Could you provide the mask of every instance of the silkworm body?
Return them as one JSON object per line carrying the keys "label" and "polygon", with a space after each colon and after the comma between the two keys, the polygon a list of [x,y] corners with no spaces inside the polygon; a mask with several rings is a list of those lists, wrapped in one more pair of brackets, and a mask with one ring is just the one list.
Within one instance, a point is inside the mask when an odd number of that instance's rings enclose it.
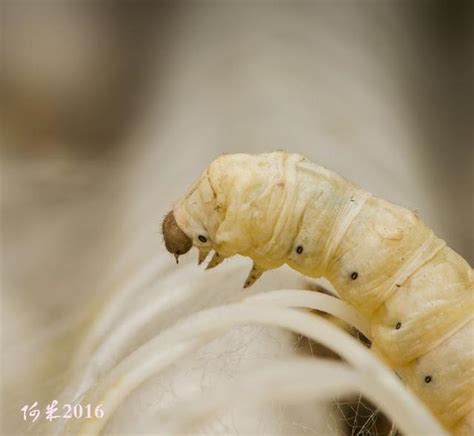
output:
{"label": "silkworm body", "polygon": [[474,434],[474,323],[473,272],[468,263],[433,233],[414,212],[371,195],[333,172],[310,162],[301,155],[280,152],[259,155],[235,154],[221,156],[214,160],[172,212],[175,223],[186,237],[186,244],[198,247],[201,262],[211,250],[216,250],[209,267],[217,266],[224,259],[237,254],[253,258],[254,265],[244,286],[252,285],[263,272],[286,264],[309,277],[325,277],[332,283],[343,299],[350,303],[370,321],[373,350],[395,370],[406,383],[428,406],[448,430],[456,434]]}

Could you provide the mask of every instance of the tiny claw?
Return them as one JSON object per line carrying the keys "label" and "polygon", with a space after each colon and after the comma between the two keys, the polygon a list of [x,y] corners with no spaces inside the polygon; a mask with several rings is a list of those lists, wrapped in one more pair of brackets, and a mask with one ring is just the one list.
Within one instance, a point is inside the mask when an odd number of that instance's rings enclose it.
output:
{"label": "tiny claw", "polygon": [[201,265],[207,257],[209,253],[212,250],[207,250],[199,249],[198,264],[199,265]]}
{"label": "tiny claw", "polygon": [[217,266],[225,260],[225,258],[224,257],[219,255],[219,253],[215,252],[213,256],[209,262],[206,268],[206,270],[212,269],[213,268]]}
{"label": "tiny claw", "polygon": [[176,260],[176,264],[179,264],[179,255],[178,254],[174,254],[174,256]]}
{"label": "tiny claw", "polygon": [[254,263],[250,272],[243,286],[243,288],[247,288],[253,285],[261,276],[265,271],[265,270],[259,267]]}

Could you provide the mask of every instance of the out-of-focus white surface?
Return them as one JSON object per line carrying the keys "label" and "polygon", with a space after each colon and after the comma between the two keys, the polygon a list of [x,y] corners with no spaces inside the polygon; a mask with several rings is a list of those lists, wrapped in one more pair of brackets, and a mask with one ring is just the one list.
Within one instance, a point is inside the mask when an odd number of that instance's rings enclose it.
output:
{"label": "out-of-focus white surface", "polygon": [[[136,332],[113,354],[101,361],[92,377],[100,377],[128,353],[179,318],[198,310],[230,301],[238,294],[250,264],[245,260],[233,260],[209,273],[186,265],[195,261],[196,253],[190,253],[178,268],[161,244],[160,221],[213,158],[224,152],[259,152],[281,149],[300,153],[354,181],[372,193],[420,211],[422,218],[449,244],[465,248],[462,238],[473,238],[469,227],[452,220],[452,206],[447,213],[440,205],[440,192],[447,198],[445,183],[427,169],[441,149],[428,145],[429,135],[415,122],[412,74],[420,55],[411,43],[403,15],[390,6],[360,7],[354,2],[280,4],[253,2],[221,5],[192,3],[175,9],[165,53],[148,66],[147,74],[152,78],[146,101],[133,128],[121,138],[122,150],[97,160],[80,157],[66,150],[32,160],[6,152],[2,164],[3,193],[2,242],[2,336],[3,412],[2,421],[6,434],[21,434],[24,430],[20,408],[35,401],[45,405],[70,386],[77,373],[67,371],[102,312],[114,307],[120,294],[146,263],[156,259],[156,274],[134,291],[103,334],[109,340],[126,320],[153,303],[154,295],[173,295],[173,290],[183,285],[201,289],[199,297],[177,303],[168,313],[136,327]],[[136,390],[107,425],[108,433],[147,433],[157,428],[156,411],[188,391],[209,387],[234,377],[248,367],[295,353],[295,339],[288,333],[261,327],[242,327]],[[272,434],[304,433],[337,429],[338,420],[312,404],[279,412],[270,407],[250,413],[237,413],[215,423],[215,433]],[[305,284],[298,274],[285,269],[266,274],[252,293],[276,288],[301,287]],[[469,217],[469,186],[457,186],[452,195],[459,200],[460,215]],[[161,52],[159,38],[146,50]],[[74,35],[73,44],[91,44]],[[47,72],[36,80],[42,83],[49,77]]]}

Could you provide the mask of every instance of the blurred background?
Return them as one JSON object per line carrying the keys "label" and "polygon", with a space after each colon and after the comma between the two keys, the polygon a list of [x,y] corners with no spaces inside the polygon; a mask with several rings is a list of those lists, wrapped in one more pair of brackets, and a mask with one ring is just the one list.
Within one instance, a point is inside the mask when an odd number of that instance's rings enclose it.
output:
{"label": "blurred background", "polygon": [[473,88],[473,3],[469,1],[242,1],[62,1],[6,0],[1,5],[1,172],[2,404],[2,434],[18,434],[22,426],[20,410],[23,404],[49,400],[67,377],[66,369],[88,325],[104,302],[106,291],[119,272],[129,267],[132,275],[142,256],[153,251],[166,257],[159,232],[160,220],[213,158],[224,152],[260,152],[281,149],[301,153],[317,163],[332,169],[374,194],[419,211],[425,222],[472,264],[474,259],[472,94]]}

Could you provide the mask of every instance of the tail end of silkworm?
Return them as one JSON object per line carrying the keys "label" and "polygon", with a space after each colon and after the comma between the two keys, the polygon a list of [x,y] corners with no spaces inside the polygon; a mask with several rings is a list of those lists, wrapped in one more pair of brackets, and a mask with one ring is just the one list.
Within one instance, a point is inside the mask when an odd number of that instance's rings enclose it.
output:
{"label": "tail end of silkworm", "polygon": [[251,287],[261,276],[264,272],[264,270],[259,267],[254,263],[250,272],[243,286],[244,289]]}

